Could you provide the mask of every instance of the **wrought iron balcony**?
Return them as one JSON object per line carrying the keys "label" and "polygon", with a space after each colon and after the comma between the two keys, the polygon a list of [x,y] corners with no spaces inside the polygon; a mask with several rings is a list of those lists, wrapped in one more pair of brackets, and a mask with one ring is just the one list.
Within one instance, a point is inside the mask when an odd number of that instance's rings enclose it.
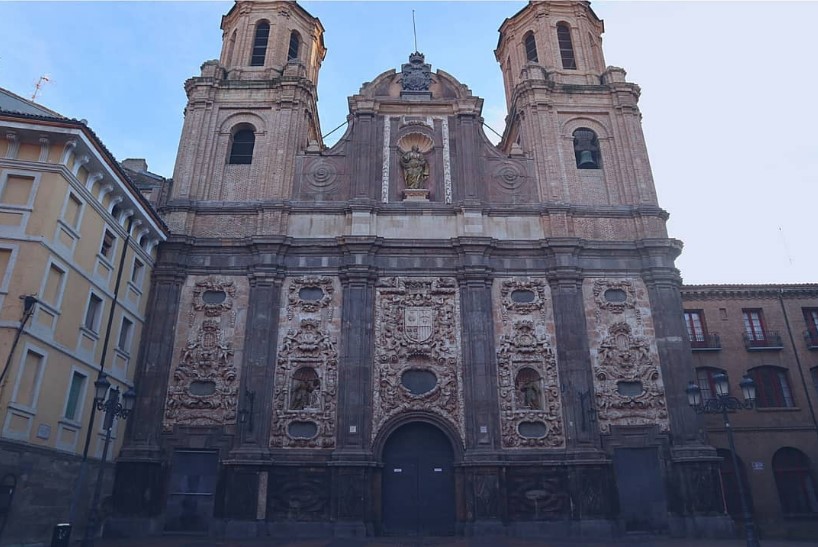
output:
{"label": "wrought iron balcony", "polygon": [[699,334],[697,333],[690,340],[692,350],[697,351],[716,351],[721,349],[721,344],[719,335],[716,333],[703,333]]}
{"label": "wrought iron balcony", "polygon": [[813,350],[818,350],[818,330],[810,330],[812,329],[804,331],[804,336],[808,349]]}
{"label": "wrought iron balcony", "polygon": [[748,351],[763,350],[779,350],[783,349],[783,345],[782,338],[778,332],[774,331],[767,331],[763,333],[763,337],[752,337],[746,333],[744,333],[744,341],[745,347]]}

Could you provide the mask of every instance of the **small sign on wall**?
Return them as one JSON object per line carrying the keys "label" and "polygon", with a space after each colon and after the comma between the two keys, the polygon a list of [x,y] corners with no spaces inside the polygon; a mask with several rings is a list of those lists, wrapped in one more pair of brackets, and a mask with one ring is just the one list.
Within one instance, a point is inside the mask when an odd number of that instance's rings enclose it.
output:
{"label": "small sign on wall", "polygon": [[752,464],[752,468],[754,472],[759,472],[764,470],[764,463],[759,461],[753,461]]}

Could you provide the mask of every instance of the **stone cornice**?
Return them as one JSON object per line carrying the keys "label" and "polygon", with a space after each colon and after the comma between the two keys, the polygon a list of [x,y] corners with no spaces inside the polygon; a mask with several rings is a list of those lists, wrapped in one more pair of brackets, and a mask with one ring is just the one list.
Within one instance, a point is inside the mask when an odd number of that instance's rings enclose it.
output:
{"label": "stone cornice", "polygon": [[682,301],[737,299],[777,299],[781,297],[786,299],[793,298],[818,298],[818,284],[771,284],[767,285],[684,285],[681,289]]}

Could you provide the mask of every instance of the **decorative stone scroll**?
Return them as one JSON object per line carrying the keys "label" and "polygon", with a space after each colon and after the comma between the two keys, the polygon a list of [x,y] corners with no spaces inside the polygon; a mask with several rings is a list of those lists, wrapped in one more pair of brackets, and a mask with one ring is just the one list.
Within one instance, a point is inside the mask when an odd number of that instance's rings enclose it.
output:
{"label": "decorative stone scroll", "polygon": [[333,319],[337,301],[335,280],[328,277],[307,276],[288,279],[285,283],[284,297],[286,302],[282,309],[273,401],[273,415],[270,446],[281,448],[331,448],[335,447],[337,398],[337,363],[338,359],[337,340],[339,325]]}
{"label": "decorative stone scroll", "polygon": [[[209,277],[204,279],[198,278],[189,278],[183,290],[181,313],[187,313],[188,321],[177,334],[174,352],[177,363],[172,367],[165,407],[164,426],[167,431],[175,425],[198,426],[222,425],[235,422],[239,384],[238,371],[235,364],[236,352],[234,344],[244,326],[237,327],[236,300],[239,290],[235,281],[225,278]],[[246,291],[242,291],[242,299],[246,299]]]}
{"label": "decorative stone scroll", "polygon": [[464,442],[462,381],[459,295],[456,281],[452,278],[395,278],[379,279],[376,291],[375,367],[373,377],[373,418],[372,437],[373,441],[386,421],[399,414],[411,411],[433,412],[453,425]]}
{"label": "decorative stone scroll", "polygon": [[589,343],[591,347],[595,389],[597,417],[601,433],[609,433],[612,425],[620,426],[658,424],[660,431],[669,431],[669,426],[664,389],[659,368],[659,360],[653,339],[653,328],[648,298],[642,282],[638,280],[606,280],[594,280],[591,288],[586,281],[586,300],[592,308],[586,315],[588,321]]}
{"label": "decorative stone scroll", "polygon": [[497,354],[500,415],[502,443],[505,448],[519,448],[540,447],[553,448],[565,446],[562,418],[560,391],[556,355],[549,340],[554,340],[553,320],[547,304],[548,288],[542,279],[499,279],[499,288],[495,288],[495,301],[499,301],[500,321],[495,322],[498,337]]}

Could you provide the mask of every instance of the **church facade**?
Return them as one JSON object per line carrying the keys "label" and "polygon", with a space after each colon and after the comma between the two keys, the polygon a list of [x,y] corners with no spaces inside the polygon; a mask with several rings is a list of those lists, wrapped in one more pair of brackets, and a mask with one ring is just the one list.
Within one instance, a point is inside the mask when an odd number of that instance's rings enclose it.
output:
{"label": "church facade", "polygon": [[196,532],[231,535],[508,533],[564,537],[611,536],[634,530],[692,536],[732,533],[720,494],[717,452],[703,441],[700,422],[688,405],[684,387],[693,376],[675,261],[682,244],[666,235],[667,213],[658,205],[640,122],[639,91],[620,68],[606,66],[601,46],[602,22],[585,1],[535,1],[502,22],[496,54],[505,82],[509,118],[502,142],[493,146],[482,131],[481,100],[449,73],[433,69],[417,51],[400,68],[377,75],[350,98],[347,132],[332,149],[323,146],[316,105],[316,82],[325,52],[321,22],[292,1],[240,1],[222,19],[222,54],[185,83],[188,101],[170,197],[159,211],[172,234],[159,250],[137,372],[138,399],[118,462],[109,529],[127,533]]}

